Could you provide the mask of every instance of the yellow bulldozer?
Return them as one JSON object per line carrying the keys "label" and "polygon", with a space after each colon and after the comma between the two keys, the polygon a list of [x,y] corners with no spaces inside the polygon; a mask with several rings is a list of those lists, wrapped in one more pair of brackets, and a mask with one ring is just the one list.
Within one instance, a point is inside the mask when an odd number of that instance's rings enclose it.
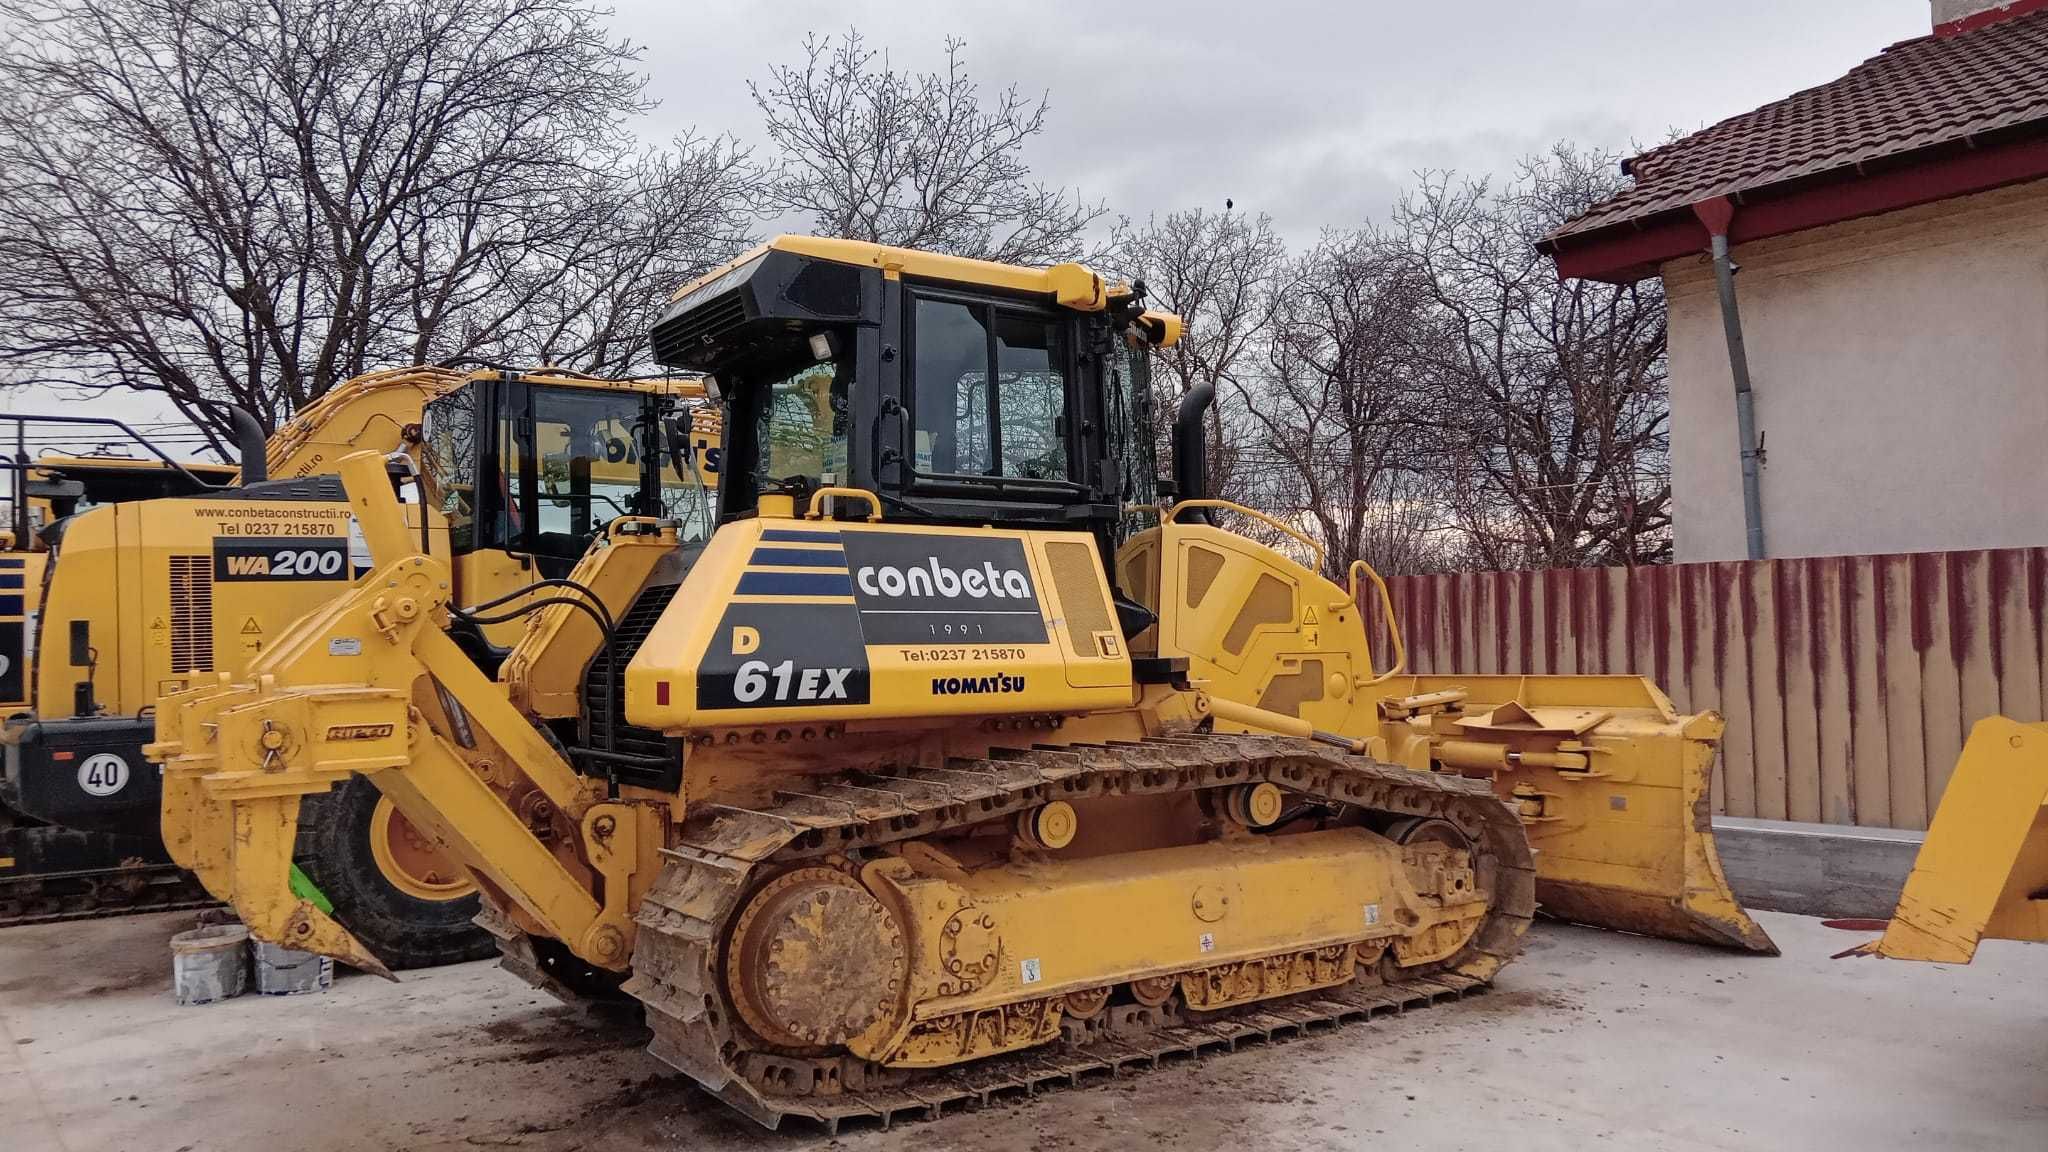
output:
{"label": "yellow bulldozer", "polygon": [[[682,469],[643,451],[664,420],[688,420],[694,381],[600,381],[561,371],[455,370],[422,366],[374,373],[346,382],[301,411],[266,442],[252,419],[245,421],[242,472],[215,490],[198,483],[156,492],[133,480],[123,489],[97,484],[98,499],[54,505],[29,538],[48,548],[49,574],[40,582],[32,699],[17,700],[0,734],[8,758],[0,789],[7,827],[0,835],[0,923],[44,920],[186,904],[206,896],[170,861],[161,844],[158,777],[141,758],[158,696],[223,672],[241,672],[290,622],[344,590],[369,560],[332,472],[351,450],[403,454],[442,482],[434,493],[447,507],[433,522],[450,543],[458,603],[474,604],[568,572],[601,522],[625,511],[649,511],[708,526],[708,487],[695,459]],[[490,938],[474,926],[475,889],[463,873],[366,783],[312,803],[295,851],[300,886],[404,968],[471,957],[490,950]],[[517,627],[486,625],[462,638],[483,662],[517,634]],[[68,466],[60,481],[76,489],[80,469]],[[30,496],[62,485],[32,478]]]}
{"label": "yellow bulldozer", "polygon": [[[1176,436],[1173,491],[1162,493],[1153,457],[1149,354],[1180,337],[1181,321],[1077,264],[1034,270],[832,239],[782,236],[678,292],[651,334],[658,361],[707,376],[725,431],[715,533],[691,545],[663,517],[617,516],[568,575],[507,604],[528,620],[494,675],[456,639],[479,618],[459,604],[443,534],[421,528],[373,453],[343,459],[339,474],[373,560],[368,574],[281,633],[246,669],[166,696],[156,714],[166,844],[262,938],[382,972],[379,952],[293,888],[289,872],[303,805],[364,778],[475,880],[506,967],[564,998],[620,998],[644,1008],[654,1053],[756,1121],[882,1119],[1467,994],[1511,961],[1536,910],[1642,932],[1770,951],[1721,878],[1708,827],[1706,783],[1720,728],[1629,677],[1407,677],[1368,650],[1359,602],[1377,578],[1357,565],[1343,587],[1300,559],[1208,522],[1258,513],[1203,496],[1198,436]],[[1200,422],[1199,394],[1178,415],[1182,430]]]}

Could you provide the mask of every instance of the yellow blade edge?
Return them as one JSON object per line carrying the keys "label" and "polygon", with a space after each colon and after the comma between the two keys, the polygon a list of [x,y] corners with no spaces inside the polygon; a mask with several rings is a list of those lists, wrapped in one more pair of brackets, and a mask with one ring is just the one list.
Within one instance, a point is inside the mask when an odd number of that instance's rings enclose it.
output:
{"label": "yellow blade edge", "polygon": [[1997,715],[1981,721],[1974,727],[1947,785],[1885,935],[1843,953],[1930,962],[1969,963],[1983,938],[2048,941],[2048,725],[2024,724]]}
{"label": "yellow blade edge", "polygon": [[322,955],[396,982],[389,968],[328,914],[291,889],[290,870],[298,820],[299,793],[274,796],[238,797],[232,802],[232,827],[227,892],[208,889],[229,902],[254,937],[279,946]]}

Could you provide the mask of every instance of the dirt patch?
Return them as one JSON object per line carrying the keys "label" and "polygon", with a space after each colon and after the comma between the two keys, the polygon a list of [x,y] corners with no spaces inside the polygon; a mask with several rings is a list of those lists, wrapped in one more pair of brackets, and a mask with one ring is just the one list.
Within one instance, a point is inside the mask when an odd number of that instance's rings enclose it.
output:
{"label": "dirt patch", "polygon": [[102,979],[73,993],[79,996],[97,996],[105,994],[155,988],[167,991],[171,988],[172,982],[167,954],[164,966],[160,968],[136,969],[126,972],[105,973]]}
{"label": "dirt patch", "polygon": [[1520,1014],[1533,1010],[1584,1011],[1584,1005],[1573,997],[1557,989],[1543,988],[1502,990],[1497,987],[1481,995],[1469,997],[1456,1005],[1461,1011],[1490,1015]]}

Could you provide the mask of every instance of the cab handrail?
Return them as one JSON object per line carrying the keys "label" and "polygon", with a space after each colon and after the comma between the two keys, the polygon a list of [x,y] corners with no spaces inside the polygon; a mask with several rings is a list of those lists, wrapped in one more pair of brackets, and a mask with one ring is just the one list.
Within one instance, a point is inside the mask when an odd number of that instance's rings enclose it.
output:
{"label": "cab handrail", "polygon": [[1167,517],[1176,521],[1183,511],[1210,508],[1236,512],[1256,520],[1285,534],[1312,551],[1316,560],[1315,569],[1320,573],[1326,562],[1326,552],[1322,545],[1302,532],[1263,512],[1232,501],[1218,498],[1200,498],[1176,502],[1171,508]]}
{"label": "cab handrail", "polygon": [[839,497],[857,499],[867,502],[871,510],[866,520],[871,523],[880,522],[883,518],[881,500],[875,493],[862,489],[840,486],[828,486],[817,489],[812,495],[804,518],[811,520],[823,520],[822,502],[828,497]]}

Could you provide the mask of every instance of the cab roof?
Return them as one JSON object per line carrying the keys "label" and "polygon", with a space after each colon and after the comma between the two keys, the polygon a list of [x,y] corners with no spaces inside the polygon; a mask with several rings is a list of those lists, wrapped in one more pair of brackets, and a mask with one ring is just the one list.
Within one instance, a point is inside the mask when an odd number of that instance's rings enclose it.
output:
{"label": "cab roof", "polygon": [[669,296],[671,304],[772,251],[848,265],[881,269],[886,278],[913,277],[1051,297],[1059,305],[1084,311],[1102,311],[1114,299],[1131,295],[1129,287],[1108,281],[1082,264],[1067,262],[1044,268],[1031,268],[846,239],[785,234],[778,236],[682,286]]}

